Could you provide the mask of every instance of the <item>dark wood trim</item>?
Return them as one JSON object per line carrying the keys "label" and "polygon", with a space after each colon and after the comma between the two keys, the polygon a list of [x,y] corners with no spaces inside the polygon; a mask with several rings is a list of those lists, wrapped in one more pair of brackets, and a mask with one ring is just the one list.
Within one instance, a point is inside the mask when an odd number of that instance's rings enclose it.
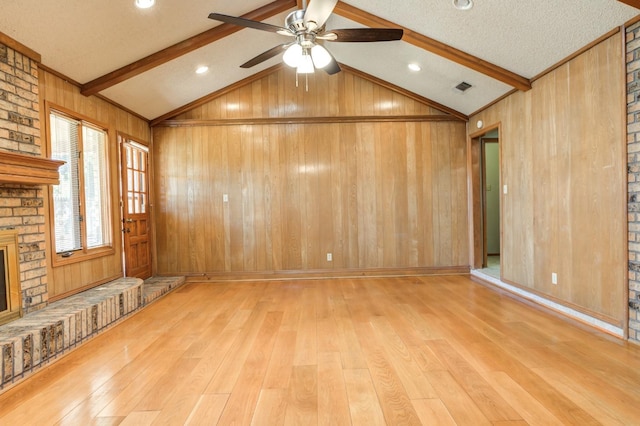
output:
{"label": "dark wood trim", "polygon": [[39,64],[39,69],[59,78],[79,88],[83,85],[80,83],[61,73],[49,67],[44,64]]}
{"label": "dark wood trim", "polygon": [[481,205],[482,213],[481,211],[482,223],[482,267],[488,267],[488,254],[487,249],[488,245],[487,230],[487,205],[486,182],[486,147],[483,138],[479,136],[480,154],[480,187]]}
{"label": "dark wood trim", "polygon": [[[469,233],[471,245],[470,250],[471,264],[474,269],[479,269],[486,266],[486,220],[485,216],[486,210],[484,206],[485,201],[484,178],[484,154],[483,149],[482,136],[491,131],[498,129],[499,135],[501,135],[501,121],[484,127],[475,132],[469,134],[468,138],[467,153],[467,171],[469,178],[468,182],[469,220]],[[503,203],[501,201],[500,206],[500,214],[502,218]],[[502,163],[498,166],[502,171]],[[500,244],[502,245],[502,236]]]}
{"label": "dark wood trim", "polygon": [[475,139],[475,138],[479,139],[483,137],[485,134],[497,129],[498,130],[499,138],[497,139],[500,139],[501,131],[501,122],[497,122],[489,125],[484,124],[486,125],[484,127],[473,132],[470,132],[469,137]]}
{"label": "dark wood trim", "polygon": [[[620,32],[622,33],[622,39],[625,40],[625,34],[624,30],[620,28],[617,28],[610,31],[604,35],[572,54],[545,70],[532,78],[531,81],[533,83],[548,74],[579,56],[600,43]],[[469,115],[470,118],[482,112],[510,96],[517,91],[516,90],[512,90]]]}
{"label": "dark wood trim", "polygon": [[341,68],[369,81],[410,98],[416,101],[440,110],[440,111],[448,113],[457,118],[465,122],[469,120],[469,116],[451,108],[417,94],[401,87],[395,85],[387,81],[383,80],[361,71],[343,64],[340,64]]}
{"label": "dark wood trim", "polygon": [[[94,96],[134,116],[148,123],[149,119],[130,109],[100,94],[93,95]],[[57,71],[42,64],[40,64],[38,68],[61,79],[81,89],[82,84]]]}
{"label": "dark wood trim", "polygon": [[484,267],[484,226],[483,212],[482,181],[481,172],[482,160],[482,153],[480,139],[479,137],[470,136],[468,140],[467,151],[468,158],[467,162],[468,174],[468,186],[469,218],[470,248],[470,263],[473,269],[480,269]]}
{"label": "dark wood trim", "polygon": [[[577,51],[533,77],[531,80],[532,83],[552,72],[558,68],[564,65],[589,50],[613,36],[620,32],[621,32],[621,27],[616,27],[616,28],[608,32],[602,36],[590,43],[586,45]],[[624,31],[622,31],[622,37],[624,40],[625,36]]]}
{"label": "dark wood trim", "polygon": [[[151,127],[155,127],[168,120],[192,109],[203,105],[218,97],[258,80],[282,69],[284,65],[280,63],[221,89],[176,109],[154,119],[150,123]],[[445,121],[456,120],[468,121],[468,116],[460,112],[450,108],[410,91],[341,63],[340,65],[344,72],[349,72],[362,78],[403,95],[411,99],[442,111],[452,115]]]}
{"label": "dark wood trim", "polygon": [[283,65],[281,64],[277,64],[266,69],[234,83],[221,89],[189,103],[162,115],[150,121],[150,126],[153,127],[166,120],[174,117],[195,108],[203,105],[218,97],[258,80],[270,74],[279,70]]}
{"label": "dark wood trim", "polygon": [[635,17],[624,23],[623,27],[626,29],[628,27],[640,21],[640,15],[635,16]]}
{"label": "dark wood trim", "polygon": [[476,111],[470,114],[469,117],[472,117],[478,114],[494,105],[507,98],[518,91],[517,89],[513,89],[505,94],[486,105],[482,107]]}
{"label": "dark wood trim", "polygon": [[638,9],[640,9],[640,0],[617,0],[620,2],[635,8]]}
{"label": "dark wood trim", "polygon": [[104,101],[119,109],[132,115],[147,123],[149,123],[149,119],[130,109],[100,94],[96,94],[95,97]]}
{"label": "dark wood trim", "polygon": [[0,183],[11,183],[37,185],[55,185],[59,184],[59,175],[58,168],[66,162],[41,157],[10,152],[0,151]]}
{"label": "dark wood trim", "polygon": [[5,45],[14,50],[22,54],[39,63],[41,62],[41,55],[28,47],[17,41],[5,34],[0,31],[0,43]]}
{"label": "dark wood trim", "polygon": [[143,140],[135,136],[133,136],[121,131],[117,131],[118,143],[122,142],[121,141],[120,139],[128,140],[132,141],[149,149],[151,149],[150,142],[146,141]]}
{"label": "dark wood trim", "polygon": [[287,280],[339,278],[353,278],[360,277],[364,278],[377,277],[422,276],[445,275],[467,275],[470,271],[469,266],[451,266],[447,267],[427,267],[405,268],[382,268],[360,269],[326,270],[319,270],[303,271],[289,270],[258,272],[216,272],[193,274],[186,274],[185,283],[198,282],[208,282],[258,280]]}
{"label": "dark wood trim", "polygon": [[[228,24],[221,24],[211,29],[189,38],[118,69],[95,79],[82,86],[81,93],[86,96],[92,95],[172,60],[243,29],[242,27]],[[244,18],[261,21],[297,6],[294,0],[275,0],[275,1],[241,16]]]}
{"label": "dark wood trim", "polygon": [[[64,115],[73,120],[81,121],[86,122],[90,124],[94,127],[98,127],[108,133],[112,130],[108,123],[102,122],[92,117],[75,111],[69,108],[59,105],[45,99],[46,127],[48,129],[50,128],[49,117],[51,113],[51,110],[56,110],[55,111]],[[49,136],[47,134],[47,139]]]}
{"label": "dark wood trim", "polygon": [[505,69],[457,49],[392,22],[376,16],[350,5],[340,1],[334,10],[335,13],[343,17],[371,27],[390,27],[401,28],[405,31],[402,40],[423,49],[481,73],[523,91],[527,91],[531,88],[531,84],[528,79]]}
{"label": "dark wood trim", "polygon": [[458,119],[449,115],[403,115],[401,116],[339,116],[317,117],[278,117],[256,118],[224,119],[208,119],[204,120],[196,119],[172,120],[165,120],[157,125],[157,127],[188,127],[211,126],[255,125],[294,124],[360,123],[361,122],[436,122],[459,121]]}

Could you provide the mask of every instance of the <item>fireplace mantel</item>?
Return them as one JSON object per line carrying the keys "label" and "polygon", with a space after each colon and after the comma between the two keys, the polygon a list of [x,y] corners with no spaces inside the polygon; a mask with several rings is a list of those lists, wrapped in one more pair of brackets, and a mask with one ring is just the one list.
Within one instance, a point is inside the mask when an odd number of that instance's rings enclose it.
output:
{"label": "fireplace mantel", "polygon": [[59,184],[59,177],[58,168],[65,163],[64,161],[54,160],[40,157],[9,152],[0,151],[0,183],[12,183],[32,185],[55,185]]}

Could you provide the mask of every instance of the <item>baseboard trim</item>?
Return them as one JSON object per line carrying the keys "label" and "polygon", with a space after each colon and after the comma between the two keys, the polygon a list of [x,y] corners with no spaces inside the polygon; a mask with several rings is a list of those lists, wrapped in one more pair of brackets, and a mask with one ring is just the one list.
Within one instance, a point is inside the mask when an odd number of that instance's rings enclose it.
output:
{"label": "baseboard trim", "polygon": [[535,304],[592,327],[619,338],[624,339],[624,330],[614,325],[571,308],[567,306],[545,298],[536,294],[526,291],[521,288],[504,282],[496,278],[483,273],[478,270],[471,270],[470,274],[472,278],[490,286],[494,286],[506,291],[515,297]]}
{"label": "baseboard trim", "polygon": [[186,277],[186,282],[217,282],[262,280],[260,281],[277,280],[325,279],[336,278],[381,277],[420,276],[449,275],[456,275],[469,274],[470,270],[469,266],[452,266],[448,267],[392,268],[351,269],[337,270],[326,270],[296,271],[292,270],[257,272],[222,272],[190,274],[172,274],[175,275],[182,275]]}

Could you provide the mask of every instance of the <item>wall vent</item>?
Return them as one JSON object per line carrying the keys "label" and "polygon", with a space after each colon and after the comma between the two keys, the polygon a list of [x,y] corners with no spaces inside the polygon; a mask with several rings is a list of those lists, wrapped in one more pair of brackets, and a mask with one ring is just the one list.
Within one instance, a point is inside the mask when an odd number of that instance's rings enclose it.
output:
{"label": "wall vent", "polygon": [[467,90],[472,87],[472,85],[468,83],[463,81],[456,86],[455,85],[455,89],[461,92],[465,92]]}

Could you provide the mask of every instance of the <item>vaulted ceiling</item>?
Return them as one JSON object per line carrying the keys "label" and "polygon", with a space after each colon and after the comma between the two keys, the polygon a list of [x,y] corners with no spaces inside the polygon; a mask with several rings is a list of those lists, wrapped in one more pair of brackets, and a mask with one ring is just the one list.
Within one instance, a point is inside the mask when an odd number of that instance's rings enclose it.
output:
{"label": "vaulted ceiling", "polygon": [[[244,17],[282,26],[288,13],[302,6],[302,0],[250,0],[232,2],[219,0],[158,0],[152,9],[137,9],[133,0],[88,1],[84,0],[0,0],[0,31],[40,54],[43,65],[79,83],[84,94],[99,94],[151,120],[171,116],[172,111],[281,62],[281,54],[250,69],[239,68],[240,64],[286,40],[278,34],[231,26],[207,18],[211,12]],[[579,2],[560,0],[474,0],[474,8],[464,11],[454,8],[451,0],[350,0],[339,2],[327,23],[327,29],[366,27],[398,27],[406,30],[401,41],[370,43],[329,43],[325,45],[341,63],[466,115],[470,114],[513,90],[527,90],[533,78],[638,15],[640,0],[590,0]],[[464,80],[471,88],[462,94],[453,88]],[[196,74],[194,70],[203,64],[210,68],[205,74]],[[418,64],[422,69],[417,72],[408,70],[408,63]]]}

